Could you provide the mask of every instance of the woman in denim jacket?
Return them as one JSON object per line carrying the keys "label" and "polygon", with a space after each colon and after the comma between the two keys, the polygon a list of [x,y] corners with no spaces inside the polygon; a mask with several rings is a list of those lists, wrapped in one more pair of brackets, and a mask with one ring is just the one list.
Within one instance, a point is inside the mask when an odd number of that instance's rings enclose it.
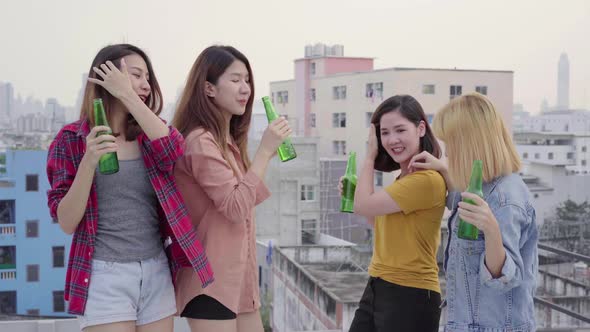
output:
{"label": "woman in denim jacket", "polygon": [[[538,267],[537,246],[538,236],[534,210],[529,190],[518,174],[521,163],[509,133],[500,115],[486,97],[477,93],[472,93],[454,99],[437,114],[433,126],[435,135],[445,143],[448,164],[424,152],[414,157],[411,162],[411,167],[437,170],[445,177],[449,191],[446,206],[453,211],[448,220],[449,238],[445,252],[447,319],[445,331],[486,332],[522,332],[535,331],[535,313],[533,301]],[[472,162],[479,159],[483,161],[483,199],[476,195],[464,192],[469,181]],[[480,230],[478,239],[474,241],[457,238],[458,218],[474,225]],[[460,201],[466,197],[475,201],[475,206]]]}

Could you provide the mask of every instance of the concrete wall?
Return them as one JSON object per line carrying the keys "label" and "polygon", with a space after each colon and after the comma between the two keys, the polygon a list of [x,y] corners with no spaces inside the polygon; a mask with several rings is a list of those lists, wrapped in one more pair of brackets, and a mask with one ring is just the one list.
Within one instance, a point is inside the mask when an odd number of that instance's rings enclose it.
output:
{"label": "concrete wall", "polygon": [[[302,241],[301,230],[302,220],[316,220],[318,225],[320,220],[319,169],[317,138],[292,137],[292,141],[297,153],[297,158],[286,162],[280,162],[279,157],[274,157],[267,168],[265,182],[271,192],[271,197],[256,207],[257,238],[274,239],[281,245],[300,245]],[[314,200],[301,200],[301,185],[314,186]],[[259,145],[258,141],[251,141],[249,146],[252,156]]]}

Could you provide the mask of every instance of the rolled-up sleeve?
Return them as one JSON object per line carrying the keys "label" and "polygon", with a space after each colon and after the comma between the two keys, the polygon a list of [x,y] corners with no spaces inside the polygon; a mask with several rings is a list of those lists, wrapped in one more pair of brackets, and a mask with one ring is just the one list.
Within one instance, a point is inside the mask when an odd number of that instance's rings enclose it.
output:
{"label": "rolled-up sleeve", "polygon": [[167,136],[152,140],[145,138],[146,142],[145,146],[155,162],[158,169],[163,172],[168,173],[173,172],[174,164],[183,154],[183,145],[184,141],[183,137],[178,130],[173,127],[169,126],[169,132]]}
{"label": "rolled-up sleeve", "polygon": [[60,203],[69,190],[74,180],[76,173],[76,169],[72,160],[72,156],[67,152],[69,151],[62,133],[60,133],[53,141],[48,150],[47,165],[46,171],[50,188],[47,192],[48,201],[48,205],[52,219],[56,222],[58,221],[57,214],[57,210]]}
{"label": "rolled-up sleeve", "polygon": [[482,285],[502,291],[507,291],[519,285],[523,279],[523,270],[524,272],[523,259],[520,250],[521,229],[526,220],[526,214],[522,208],[512,205],[507,205],[497,209],[493,212],[500,228],[502,238],[503,246],[506,252],[506,258],[501,270],[501,276],[497,278],[493,277],[485,264],[485,251],[482,253],[480,261],[480,276]]}
{"label": "rolled-up sleeve", "polygon": [[190,165],[193,177],[212,201],[217,210],[232,222],[240,223],[251,217],[253,209],[256,205],[266,199],[270,194],[263,181],[252,171],[246,172],[243,178],[239,179],[228,162],[223,156],[217,144],[211,135],[207,133],[187,141],[187,153],[185,157]]}

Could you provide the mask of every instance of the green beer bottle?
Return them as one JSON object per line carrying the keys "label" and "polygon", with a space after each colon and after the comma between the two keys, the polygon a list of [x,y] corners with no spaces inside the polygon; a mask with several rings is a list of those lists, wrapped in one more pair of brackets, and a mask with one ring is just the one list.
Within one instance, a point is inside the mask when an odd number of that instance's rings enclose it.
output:
{"label": "green beer bottle", "polygon": [[[283,142],[278,149],[278,154],[282,162],[288,161],[293,159],[297,157],[295,150],[291,142],[290,138],[286,138]],[[275,110],[273,105],[268,96],[264,96],[262,99],[265,109],[268,121],[270,123],[279,117]]]}
{"label": "green beer bottle", "polygon": [[342,193],[340,211],[348,213],[353,213],[354,203],[354,197],[356,186],[357,181],[356,170],[356,152],[351,152],[349,156],[346,168],[346,171],[342,181],[343,186]]}
{"label": "green beer bottle", "polygon": [[[119,171],[119,165],[117,156],[116,152],[112,152],[104,155],[100,157],[99,164],[99,172],[106,175],[115,173]],[[96,98],[98,99],[94,99],[94,110],[95,126],[109,126],[106,116],[102,100],[101,98]],[[97,137],[101,135],[108,134],[112,134],[111,130],[107,131],[102,131],[97,134]]]}
{"label": "green beer bottle", "polygon": [[[483,180],[483,168],[481,160],[475,160],[472,167],[472,172],[470,180],[469,185],[466,191],[477,195],[483,198],[482,184]],[[478,231],[477,227],[464,221],[459,219],[458,233],[458,237],[462,239],[469,240],[477,240],[478,236]],[[475,202],[470,199],[463,199],[464,202],[475,205]]]}

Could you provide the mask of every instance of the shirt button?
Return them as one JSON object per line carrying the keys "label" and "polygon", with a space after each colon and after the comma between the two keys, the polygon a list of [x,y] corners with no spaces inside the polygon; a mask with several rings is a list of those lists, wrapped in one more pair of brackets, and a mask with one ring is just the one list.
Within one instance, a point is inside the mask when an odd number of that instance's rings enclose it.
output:
{"label": "shirt button", "polygon": [[84,281],[86,283],[88,283],[88,278],[85,278]]}

